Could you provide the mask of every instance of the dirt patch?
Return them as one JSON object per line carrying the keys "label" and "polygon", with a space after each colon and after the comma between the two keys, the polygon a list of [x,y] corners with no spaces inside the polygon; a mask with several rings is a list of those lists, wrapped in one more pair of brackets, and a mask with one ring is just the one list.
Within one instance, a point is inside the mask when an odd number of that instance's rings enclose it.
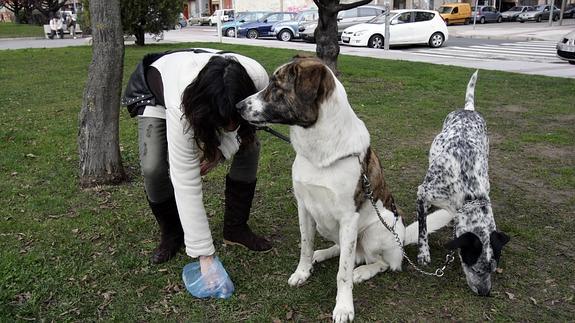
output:
{"label": "dirt patch", "polygon": [[524,150],[527,156],[535,156],[547,158],[555,160],[575,160],[575,149],[572,147],[559,147],[541,144],[542,143],[536,143],[526,147]]}
{"label": "dirt patch", "polygon": [[526,108],[521,106],[515,105],[502,105],[504,106],[499,106],[498,108],[493,111],[496,112],[504,112],[521,113],[525,113],[529,111],[530,110]]}

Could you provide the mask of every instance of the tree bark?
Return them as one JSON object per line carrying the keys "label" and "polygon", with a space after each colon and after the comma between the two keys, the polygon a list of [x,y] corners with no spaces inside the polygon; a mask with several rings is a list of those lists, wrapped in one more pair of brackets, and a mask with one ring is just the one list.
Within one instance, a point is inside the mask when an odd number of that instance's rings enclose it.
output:
{"label": "tree bark", "polygon": [[318,12],[319,16],[318,20],[318,24],[314,33],[314,37],[316,41],[316,54],[337,76],[337,60],[340,50],[338,41],[337,22],[337,5],[339,1],[332,1],[324,5],[318,6]]}
{"label": "tree bark", "polygon": [[78,140],[80,175],[80,186],[85,187],[107,184],[114,184],[122,181],[126,178],[122,163],[119,145],[119,112],[123,70],[124,44],[120,13],[120,0],[90,0],[90,8],[93,40],[92,53],[93,57],[89,69],[88,77],[84,93],[82,109],[79,115],[79,129]]}
{"label": "tree bark", "polygon": [[340,50],[338,39],[337,14],[338,16],[339,11],[351,9],[371,2],[373,0],[364,0],[356,1],[344,4],[340,4],[340,0],[314,0],[314,2],[318,8],[319,17],[317,26],[314,33],[314,37],[316,41],[316,55],[338,76],[337,65],[337,60]]}

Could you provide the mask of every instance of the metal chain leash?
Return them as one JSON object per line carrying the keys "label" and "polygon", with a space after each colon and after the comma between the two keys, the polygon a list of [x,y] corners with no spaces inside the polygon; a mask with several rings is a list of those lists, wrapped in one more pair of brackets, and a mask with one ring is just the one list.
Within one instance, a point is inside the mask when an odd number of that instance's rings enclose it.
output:
{"label": "metal chain leash", "polygon": [[[429,272],[422,269],[413,262],[407,255],[404,250],[402,241],[397,233],[394,228],[398,220],[396,216],[395,222],[393,226],[388,225],[381,215],[379,210],[373,197],[373,192],[371,188],[371,184],[366,174],[362,171],[362,185],[364,189],[364,194],[370,201],[380,221],[388,231],[389,231],[393,234],[397,244],[398,244],[402,251],[403,256],[412,267],[417,271],[421,273],[429,276],[433,276],[440,277],[444,276],[446,267],[455,259],[453,250],[445,256],[445,260],[443,265],[441,268],[437,268],[434,272]],[[455,228],[454,230],[454,236],[455,234]],[[361,167],[361,160],[360,165]]]}

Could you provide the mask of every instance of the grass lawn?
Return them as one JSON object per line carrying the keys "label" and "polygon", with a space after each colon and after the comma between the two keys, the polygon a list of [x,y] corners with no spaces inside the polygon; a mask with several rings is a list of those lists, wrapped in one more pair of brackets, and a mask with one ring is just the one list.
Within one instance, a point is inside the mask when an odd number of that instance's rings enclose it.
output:
{"label": "grass lawn", "polygon": [[0,22],[0,38],[5,38],[28,37],[44,37],[43,28],[42,26],[23,24],[19,24],[4,22]]}
{"label": "grass lawn", "polygon": [[[221,167],[205,177],[204,198],[218,254],[235,282],[236,292],[230,300],[197,300],[187,293],[181,280],[181,268],[191,260],[182,253],[166,265],[149,265],[148,258],[157,241],[158,229],[146,202],[139,170],[136,123],[122,107],[120,124],[123,161],[132,181],[116,186],[81,191],[78,186],[78,161],[76,139],[83,89],[91,56],[90,47],[0,51],[0,126],[0,320],[111,321],[329,321],[335,303],[337,259],[317,265],[307,285],[292,289],[286,284],[299,259],[299,232],[295,201],[291,191],[290,169],[295,153],[287,144],[262,132],[262,155],[251,223],[254,229],[273,239],[274,251],[262,254],[222,245],[223,184],[227,166]],[[513,238],[504,249],[499,273],[494,275],[492,297],[478,298],[468,289],[459,262],[454,262],[443,278],[426,278],[404,263],[404,272],[384,273],[353,288],[357,321],[572,321],[575,316],[575,242],[575,80],[533,76],[481,70],[476,90],[476,107],[487,120],[491,144],[490,164],[491,196],[498,227]],[[367,123],[373,146],[381,157],[389,185],[409,224],[414,220],[416,191],[426,171],[429,146],[448,112],[463,106],[466,85],[473,69],[428,64],[339,56],[340,78],[358,115]],[[296,51],[231,45],[196,43],[189,46],[222,48],[248,55],[261,62],[269,72],[290,59]],[[124,81],[145,53],[173,49],[176,45],[151,45],[144,48],[126,48]],[[431,238],[433,269],[441,264],[451,230],[445,229]],[[417,249],[411,245],[406,251],[414,259]],[[317,246],[328,246],[327,242],[317,238]],[[275,128],[287,133],[286,127]]]}

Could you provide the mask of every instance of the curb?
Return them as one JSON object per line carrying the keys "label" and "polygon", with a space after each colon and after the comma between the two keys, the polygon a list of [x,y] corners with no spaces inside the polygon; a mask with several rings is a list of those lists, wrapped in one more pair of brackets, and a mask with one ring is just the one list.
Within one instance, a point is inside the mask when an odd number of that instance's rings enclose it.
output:
{"label": "curb", "polygon": [[0,41],[4,41],[4,40],[8,41],[19,40],[38,40],[47,39],[44,37],[16,37],[12,38],[0,38]]}
{"label": "curb", "polygon": [[451,37],[458,38],[479,39],[500,40],[508,40],[523,41],[544,40],[549,40],[542,37],[530,36],[501,36],[481,35],[454,35]]}

